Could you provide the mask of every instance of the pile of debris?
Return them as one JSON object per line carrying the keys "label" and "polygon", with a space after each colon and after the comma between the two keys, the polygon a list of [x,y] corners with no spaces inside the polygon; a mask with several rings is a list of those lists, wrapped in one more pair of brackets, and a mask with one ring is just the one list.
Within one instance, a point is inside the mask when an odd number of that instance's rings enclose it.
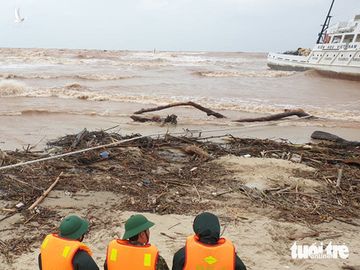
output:
{"label": "pile of debris", "polygon": [[[360,217],[360,201],[359,191],[360,185],[360,148],[352,144],[317,144],[295,145],[285,142],[278,142],[267,140],[235,138],[230,135],[215,137],[176,137],[169,134],[157,137],[147,137],[136,134],[128,136],[102,131],[89,132],[85,129],[78,134],[68,135],[48,143],[48,147],[43,151],[10,151],[2,152],[0,172],[0,200],[9,203],[0,210],[0,222],[19,212],[23,215],[24,221],[21,225],[25,227],[32,221],[37,220],[44,233],[55,225],[48,221],[57,213],[41,207],[41,200],[53,189],[69,192],[88,191],[110,191],[121,195],[122,201],[117,207],[122,210],[167,214],[174,213],[189,214],[217,207],[221,203],[226,203],[230,195],[248,200],[252,205],[275,208],[276,217],[286,221],[316,224],[336,219],[354,225],[359,225],[352,219]],[[322,183],[311,194],[294,185],[283,186],[262,190],[250,187],[231,177],[225,167],[211,161],[227,155],[231,155],[247,158],[251,157],[284,159],[290,162],[302,163],[316,170],[301,176]],[[4,167],[39,159],[43,161],[6,169]],[[8,245],[4,242],[0,242],[0,251],[4,254]],[[231,202],[233,207],[244,207],[235,201]]]}

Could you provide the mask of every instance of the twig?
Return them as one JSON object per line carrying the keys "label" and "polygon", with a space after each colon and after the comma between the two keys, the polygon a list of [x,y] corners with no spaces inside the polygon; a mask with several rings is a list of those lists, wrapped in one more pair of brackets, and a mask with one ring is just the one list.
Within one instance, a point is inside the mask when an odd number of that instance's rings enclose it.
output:
{"label": "twig", "polygon": [[194,188],[198,196],[199,201],[201,201],[201,197],[199,192],[196,186],[197,185],[193,185]]}
{"label": "twig", "polygon": [[215,197],[217,197],[230,193],[234,192],[234,190],[230,189],[230,190],[218,193],[215,194]]}
{"label": "twig", "polygon": [[360,224],[354,222],[350,220],[345,220],[340,218],[334,217],[334,219],[344,223],[349,224],[355,226],[360,226]]}
{"label": "twig", "polygon": [[224,236],[223,235],[227,227],[227,225],[226,223],[223,227],[223,229],[220,235],[220,236]]}
{"label": "twig", "polygon": [[338,175],[337,180],[336,187],[340,187],[341,182],[343,173],[343,168],[339,168],[338,171]]}
{"label": "twig", "polygon": [[14,209],[2,208],[1,211],[6,212],[8,212],[13,213],[17,211],[18,210]]}
{"label": "twig", "polygon": [[329,239],[332,239],[337,238],[342,236],[344,234],[339,233],[338,234],[334,234],[321,237],[317,237],[316,240],[321,241]]}
{"label": "twig", "polygon": [[36,213],[34,214],[24,222],[24,225],[31,221],[32,219],[38,215],[38,213]]}
{"label": "twig", "polygon": [[176,238],[172,236],[165,234],[167,233],[161,232],[160,233],[160,234],[169,238],[173,240],[177,239]]}
{"label": "twig", "polygon": [[120,126],[121,125],[117,125],[103,130],[105,132],[116,128]]}
{"label": "twig", "polygon": [[168,230],[169,230],[175,227],[176,226],[181,224],[181,222],[179,222],[175,224],[168,228]]}
{"label": "twig", "polygon": [[38,204],[42,202],[42,201],[50,192],[55,186],[58,182],[63,173],[62,171],[50,187],[45,191],[44,192],[28,209],[29,210],[33,210]]}

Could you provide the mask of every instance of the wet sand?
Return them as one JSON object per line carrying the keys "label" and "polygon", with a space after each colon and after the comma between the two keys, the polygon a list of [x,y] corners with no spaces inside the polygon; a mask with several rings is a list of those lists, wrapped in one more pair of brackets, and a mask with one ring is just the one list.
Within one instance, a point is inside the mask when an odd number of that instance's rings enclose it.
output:
{"label": "wet sand", "polygon": [[[33,149],[42,149],[48,140],[52,140],[67,134],[79,133],[84,128],[91,130],[96,130],[113,128],[112,131],[125,135],[139,133],[143,135],[171,133],[182,133],[186,134],[193,133],[193,136],[199,136],[199,131],[203,137],[230,134],[234,136],[263,139],[267,138],[275,140],[284,139],[294,143],[306,143],[311,141],[310,135],[316,130],[320,130],[332,133],[349,140],[360,141],[360,123],[354,122],[329,121],[328,119],[305,120],[295,117],[274,122],[236,123],[230,121],[234,119],[263,116],[266,114],[259,114],[229,111],[218,111],[221,113],[227,115],[230,119],[217,119],[213,117],[207,117],[204,113],[194,109],[180,108],[151,113],[164,117],[168,114],[174,113],[178,115],[178,122],[177,126],[169,125],[163,126],[157,123],[137,123],[130,119],[131,113],[145,106],[130,104],[119,104],[123,111],[119,116],[106,116],[86,114],[79,114],[52,113],[37,111],[31,111],[15,116],[0,116],[0,149],[7,150],[21,149],[30,145],[36,147]],[[128,110],[126,114],[124,110]]]}

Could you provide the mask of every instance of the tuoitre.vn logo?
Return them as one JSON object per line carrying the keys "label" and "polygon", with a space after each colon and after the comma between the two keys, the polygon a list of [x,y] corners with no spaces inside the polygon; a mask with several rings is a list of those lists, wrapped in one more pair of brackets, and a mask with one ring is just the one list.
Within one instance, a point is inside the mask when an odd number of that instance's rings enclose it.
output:
{"label": "tuoitre.vn logo", "polygon": [[341,245],[335,245],[331,242],[325,247],[322,242],[318,245],[315,243],[311,245],[299,245],[295,242],[290,248],[291,252],[291,257],[294,259],[347,259],[349,256],[349,248],[345,244]]}

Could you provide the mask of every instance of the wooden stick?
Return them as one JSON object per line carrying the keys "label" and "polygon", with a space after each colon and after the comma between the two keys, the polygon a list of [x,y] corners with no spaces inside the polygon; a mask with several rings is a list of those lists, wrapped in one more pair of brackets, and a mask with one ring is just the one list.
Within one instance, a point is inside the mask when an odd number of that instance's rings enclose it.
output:
{"label": "wooden stick", "polygon": [[169,238],[173,240],[177,239],[176,238],[172,236],[165,234],[167,233],[161,232],[160,233],[160,234]]}
{"label": "wooden stick", "polygon": [[168,230],[169,230],[175,227],[176,226],[182,224],[179,222],[169,227]]}
{"label": "wooden stick", "polygon": [[349,224],[355,226],[360,226],[360,224],[357,223],[352,221],[353,220],[347,220],[339,218],[334,217],[334,219],[344,223]]}
{"label": "wooden stick", "polygon": [[28,209],[29,210],[33,210],[36,206],[42,202],[45,197],[46,197],[59,181],[60,177],[61,177],[63,173],[62,171],[50,187],[35,201]]}
{"label": "wooden stick", "polygon": [[201,197],[199,192],[195,184],[193,186],[197,194],[199,201],[201,201]]}
{"label": "wooden stick", "polygon": [[234,190],[230,189],[231,190],[221,192],[219,193],[214,194],[215,197],[217,197],[230,193],[234,192]]}
{"label": "wooden stick", "polygon": [[337,180],[336,187],[340,187],[341,182],[343,173],[343,168],[339,168],[338,171],[338,175]]}
{"label": "wooden stick", "polygon": [[1,208],[0,210],[4,212],[8,212],[12,213],[18,211],[15,209]]}
{"label": "wooden stick", "polygon": [[343,236],[343,234],[339,233],[335,234],[334,234],[321,237],[317,237],[316,240],[321,241],[329,239],[332,239],[337,238]]}
{"label": "wooden stick", "polygon": [[270,121],[279,120],[286,117],[293,116],[297,116],[301,118],[304,117],[310,118],[312,116],[305,112],[301,109],[296,109],[298,110],[286,110],[282,113],[272,115],[263,117],[253,118],[246,118],[237,120],[233,120],[233,122],[259,122]]}
{"label": "wooden stick", "polygon": [[154,108],[142,109],[138,111],[137,111],[133,114],[141,114],[146,112],[150,112],[157,111],[173,107],[182,106],[192,106],[204,112],[209,116],[214,116],[217,118],[225,118],[227,117],[210,109],[204,107],[194,102],[190,101],[188,102],[180,102],[168,104],[169,105],[159,106]]}

